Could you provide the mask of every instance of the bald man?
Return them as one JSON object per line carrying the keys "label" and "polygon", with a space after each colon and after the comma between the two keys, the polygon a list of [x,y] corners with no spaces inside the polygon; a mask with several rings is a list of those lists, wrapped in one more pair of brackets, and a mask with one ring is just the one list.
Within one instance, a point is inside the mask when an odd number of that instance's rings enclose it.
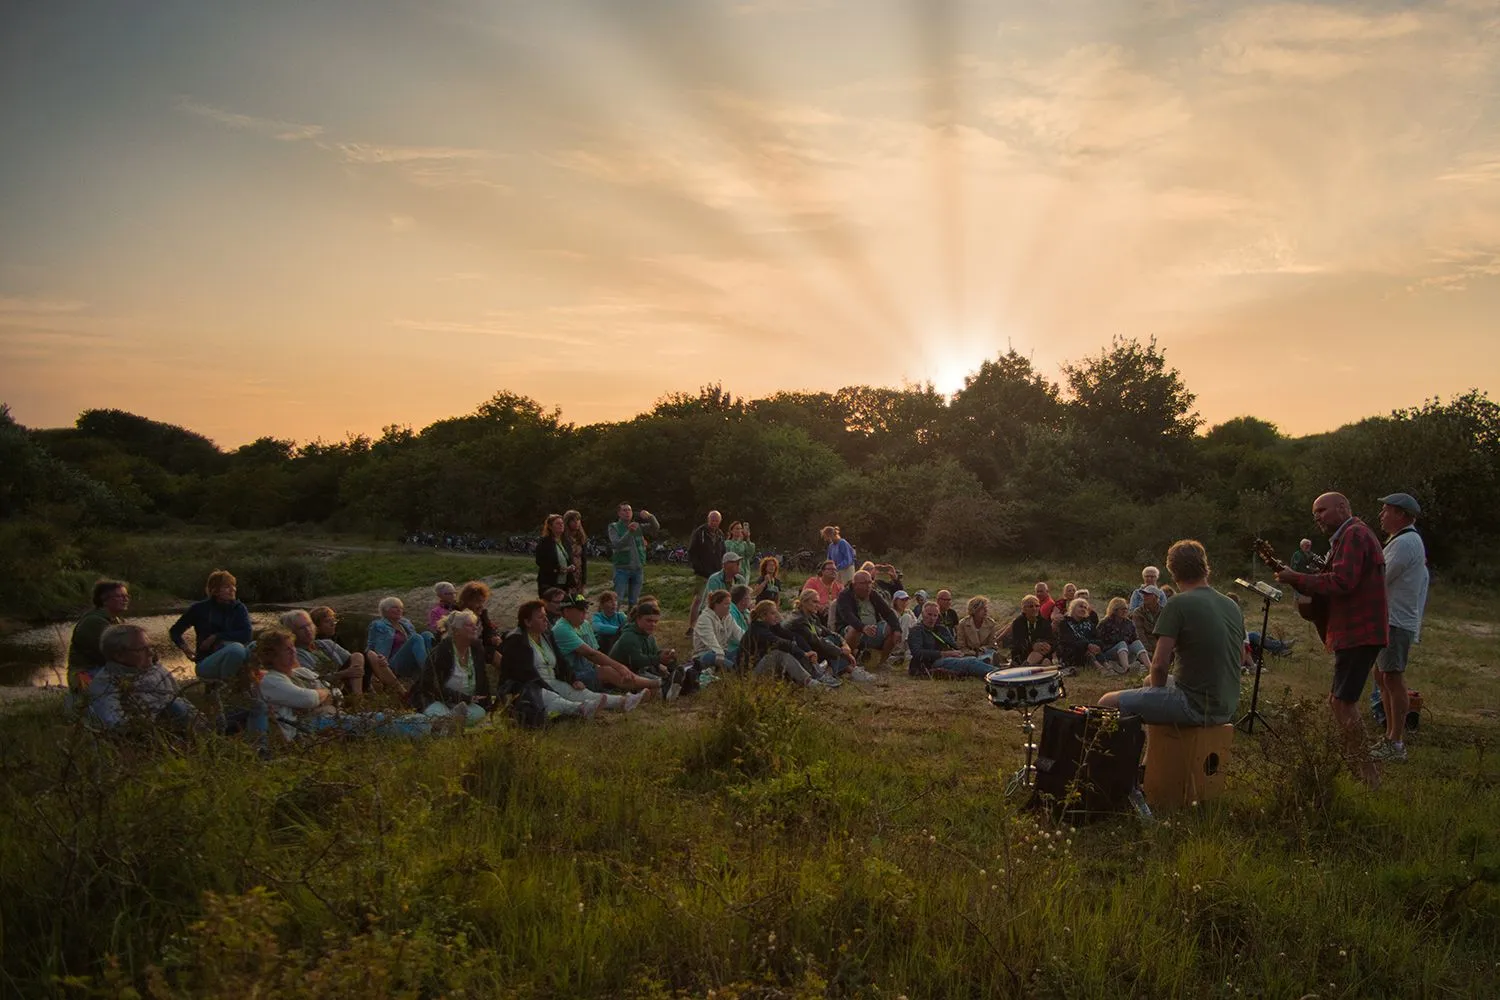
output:
{"label": "bald man", "polygon": [[1370,785],[1379,779],[1366,747],[1359,704],[1372,667],[1388,640],[1387,598],[1384,580],[1385,559],[1383,549],[1375,533],[1352,512],[1348,499],[1340,493],[1324,493],[1313,502],[1313,519],[1330,537],[1330,550],[1323,572],[1303,573],[1286,568],[1276,572],[1276,579],[1304,594],[1327,596],[1330,606],[1324,643],[1334,652],[1334,673],[1329,702],[1334,717],[1343,730],[1351,761],[1358,761],[1355,772]]}

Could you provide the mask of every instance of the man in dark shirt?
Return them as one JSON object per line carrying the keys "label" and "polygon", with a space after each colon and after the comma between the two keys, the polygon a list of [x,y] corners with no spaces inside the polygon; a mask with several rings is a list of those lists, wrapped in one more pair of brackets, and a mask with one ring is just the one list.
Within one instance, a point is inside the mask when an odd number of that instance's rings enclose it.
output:
{"label": "man in dark shirt", "polygon": [[705,524],[698,526],[691,535],[688,546],[689,563],[697,579],[687,627],[686,634],[691,635],[700,610],[709,577],[721,571],[726,539],[720,528],[722,516],[718,510],[708,512]]}

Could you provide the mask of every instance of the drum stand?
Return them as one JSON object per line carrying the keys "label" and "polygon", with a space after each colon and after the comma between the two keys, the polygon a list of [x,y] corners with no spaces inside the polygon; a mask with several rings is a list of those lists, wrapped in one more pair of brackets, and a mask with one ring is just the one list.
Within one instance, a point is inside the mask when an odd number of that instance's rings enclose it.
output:
{"label": "drum stand", "polygon": [[1038,745],[1033,740],[1034,729],[1033,716],[1037,706],[1033,705],[1025,705],[1020,708],[1021,716],[1021,730],[1024,738],[1025,764],[1009,778],[1003,793],[1007,798],[1019,791],[1033,788],[1037,766],[1032,762]]}

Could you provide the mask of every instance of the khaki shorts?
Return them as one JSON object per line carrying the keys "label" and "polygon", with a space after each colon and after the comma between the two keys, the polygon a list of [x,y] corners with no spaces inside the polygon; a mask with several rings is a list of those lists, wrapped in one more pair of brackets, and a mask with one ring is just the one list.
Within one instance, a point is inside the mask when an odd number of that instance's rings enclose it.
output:
{"label": "khaki shorts", "polygon": [[1412,646],[1414,642],[1414,633],[1410,630],[1392,625],[1388,628],[1389,634],[1388,643],[1378,656],[1376,662],[1376,669],[1384,673],[1404,672],[1408,663]]}

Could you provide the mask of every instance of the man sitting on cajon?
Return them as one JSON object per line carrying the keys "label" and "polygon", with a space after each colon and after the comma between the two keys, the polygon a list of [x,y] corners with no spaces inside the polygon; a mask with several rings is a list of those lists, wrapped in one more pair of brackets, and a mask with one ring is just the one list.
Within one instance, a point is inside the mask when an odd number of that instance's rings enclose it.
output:
{"label": "man sitting on cajon", "polygon": [[[1156,628],[1158,639],[1146,685],[1138,689],[1105,693],[1098,704],[1141,717],[1144,724],[1170,724],[1182,726],[1216,726],[1230,722],[1239,702],[1240,668],[1245,632],[1239,606],[1208,584],[1210,569],[1204,547],[1197,540],[1180,540],[1172,545],[1167,556],[1167,568],[1179,592],[1163,606]],[[1175,684],[1169,683],[1168,666],[1176,655]]]}

